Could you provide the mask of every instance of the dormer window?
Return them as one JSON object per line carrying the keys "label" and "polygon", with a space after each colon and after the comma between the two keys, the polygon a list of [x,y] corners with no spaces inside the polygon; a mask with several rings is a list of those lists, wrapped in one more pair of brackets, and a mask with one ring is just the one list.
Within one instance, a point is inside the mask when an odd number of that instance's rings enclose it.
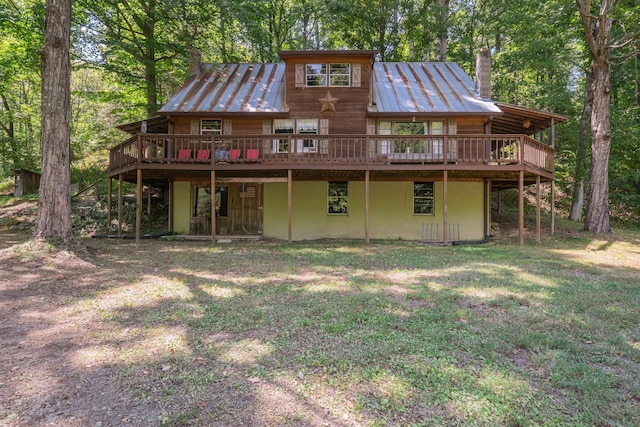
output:
{"label": "dormer window", "polygon": [[222,134],[222,119],[203,119],[201,122],[201,134],[205,135],[209,134],[218,135]]}
{"label": "dormer window", "polygon": [[327,85],[331,87],[346,87],[350,86],[350,64],[346,63],[336,63],[334,64],[306,64],[306,86],[311,87],[326,87]]}

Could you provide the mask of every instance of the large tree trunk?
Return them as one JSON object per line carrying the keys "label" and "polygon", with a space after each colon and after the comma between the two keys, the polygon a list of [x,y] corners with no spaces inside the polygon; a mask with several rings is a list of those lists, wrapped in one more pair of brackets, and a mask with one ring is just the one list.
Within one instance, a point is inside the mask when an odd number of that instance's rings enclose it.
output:
{"label": "large tree trunk", "polygon": [[588,202],[585,220],[585,230],[600,233],[610,231],[608,168],[611,139],[610,104],[610,64],[608,60],[601,63],[594,62],[593,75],[594,80],[593,87],[594,97],[592,115],[592,154],[589,178]]}
{"label": "large tree trunk", "polygon": [[46,0],[46,13],[44,47],[40,51],[43,65],[42,78],[42,122],[41,131],[42,171],[39,195],[39,206],[34,235],[35,238],[60,238],[66,241],[72,238],[70,191],[70,122],[71,118],[70,85],[71,68],[69,54],[71,10],[71,0]]}
{"label": "large tree trunk", "polygon": [[597,16],[593,13],[591,0],[576,0],[583,24],[585,39],[589,47],[590,56],[592,60],[591,69],[593,73],[593,107],[591,117],[592,141],[592,149],[587,206],[585,221],[585,230],[598,233],[610,232],[608,167],[611,139],[611,124],[610,119],[611,97],[610,81],[611,65],[610,59],[611,51],[610,41],[613,21],[611,15],[615,0],[601,0]]}
{"label": "large tree trunk", "polygon": [[584,203],[584,189],[587,167],[587,144],[589,143],[591,131],[591,119],[593,100],[593,73],[589,67],[586,74],[585,85],[584,104],[580,124],[580,131],[576,151],[576,160],[573,190],[572,205],[569,219],[578,222],[582,220],[583,207]]}

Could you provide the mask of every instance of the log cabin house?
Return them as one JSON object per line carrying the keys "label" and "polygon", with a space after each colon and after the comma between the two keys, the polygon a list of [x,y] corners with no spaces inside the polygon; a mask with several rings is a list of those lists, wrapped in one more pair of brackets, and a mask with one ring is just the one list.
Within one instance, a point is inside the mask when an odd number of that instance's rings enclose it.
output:
{"label": "log cabin house", "polygon": [[[281,63],[227,64],[190,64],[191,77],[151,119],[118,127],[132,136],[110,150],[108,200],[112,201],[112,180],[119,182],[119,230],[122,226],[122,182],[137,183],[136,236],[139,240],[144,187],[164,190],[169,206],[169,231],[180,234],[205,236],[215,241],[218,237],[261,236],[292,241],[323,238],[396,239],[450,243],[486,240],[491,230],[490,193],[496,190],[518,187],[520,200],[520,244],[524,241],[524,186],[537,185],[537,235],[540,239],[540,185],[554,182],[554,125],[567,119],[561,115],[490,101],[491,54],[483,48],[477,58],[475,83],[456,63],[377,63],[375,50],[281,51]],[[533,138],[547,128],[545,143]]]}

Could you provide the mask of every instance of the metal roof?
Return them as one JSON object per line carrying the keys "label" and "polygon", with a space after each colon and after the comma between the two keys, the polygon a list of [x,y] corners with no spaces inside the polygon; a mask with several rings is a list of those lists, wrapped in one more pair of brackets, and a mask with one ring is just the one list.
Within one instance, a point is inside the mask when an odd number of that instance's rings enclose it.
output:
{"label": "metal roof", "polygon": [[567,117],[559,114],[540,110],[532,109],[500,102],[494,103],[505,113],[501,116],[494,117],[491,123],[491,129],[493,133],[516,134],[521,134],[532,135],[551,126],[551,119],[555,124],[567,121]]}
{"label": "metal roof", "polygon": [[[455,63],[379,63],[373,63],[373,106],[369,107],[369,113],[378,115],[389,114],[471,114],[498,115],[503,113],[491,100],[481,99],[471,78]],[[180,88],[159,111],[160,114],[191,113],[209,114],[214,113],[286,113],[285,100],[285,63],[203,65],[200,73],[195,75]]]}
{"label": "metal roof", "polygon": [[268,63],[266,64],[203,64],[201,72],[190,79],[179,89],[158,112],[163,114],[177,113],[275,113],[284,111],[284,85],[285,63]]}
{"label": "metal roof", "polygon": [[414,114],[445,114],[449,113],[480,114],[502,114],[501,110],[489,100],[481,99],[475,87],[475,83],[457,64],[444,62],[432,63],[394,63],[374,63],[373,70],[373,96],[374,106],[370,109],[370,113],[387,114],[395,113]]}

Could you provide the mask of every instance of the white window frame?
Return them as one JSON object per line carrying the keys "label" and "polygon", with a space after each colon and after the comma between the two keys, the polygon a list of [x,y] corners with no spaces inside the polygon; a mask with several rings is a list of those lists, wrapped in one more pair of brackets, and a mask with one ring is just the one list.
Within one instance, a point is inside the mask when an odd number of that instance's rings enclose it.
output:
{"label": "white window frame", "polygon": [[[413,182],[413,214],[421,216],[428,215],[432,216],[435,215],[435,186],[433,182]],[[430,194],[416,194],[420,189],[416,186],[423,186],[427,184],[430,184],[430,190],[427,188]],[[430,210],[427,212],[416,212],[416,207],[425,207]]]}
{"label": "white window frame", "polygon": [[[424,135],[444,135],[448,124],[450,128],[452,126],[451,122],[444,119],[440,120],[425,120],[418,122],[407,120],[399,120],[383,119],[378,121],[378,135],[397,135],[396,130],[397,124],[404,123],[423,123],[424,129]],[[443,156],[444,140],[443,138],[433,139],[435,138],[429,138],[432,142],[431,146],[427,145],[428,154],[441,157]],[[391,154],[393,149],[393,145],[391,141],[380,140],[378,148],[378,154],[384,155]],[[432,145],[433,151],[431,154],[430,149]],[[455,121],[453,125],[455,128]]]}
{"label": "white window frame", "polygon": [[[222,135],[223,131],[223,119],[202,119],[200,125],[201,135]],[[216,122],[220,125],[217,127],[210,126],[209,122],[213,123]]]}
{"label": "white window frame", "polygon": [[[446,125],[444,120],[433,120],[429,122],[429,130],[428,134],[433,135],[443,135]],[[433,139],[433,155],[435,156],[442,157],[444,154],[443,149],[444,141],[441,137],[440,139]]]}
{"label": "white window frame", "polygon": [[[318,119],[310,119],[302,118],[296,120],[296,134],[302,134],[319,135],[319,123]],[[297,142],[296,153],[318,153],[318,139],[306,139],[298,139]]]}
{"label": "white window frame", "polygon": [[329,66],[329,87],[349,87],[351,84],[351,64],[347,63],[330,63]]}
{"label": "white window frame", "polygon": [[[273,119],[273,134],[291,134],[295,133],[295,123],[294,119]],[[291,141],[290,137],[285,139],[273,139],[272,153],[288,153],[291,148],[289,145]]]}
{"label": "white window frame", "polygon": [[351,72],[352,64],[348,63],[307,63],[305,66],[305,87],[351,87]]}
{"label": "white window frame", "polygon": [[305,65],[305,85],[308,87],[327,87],[327,64],[321,63],[309,63]]}

